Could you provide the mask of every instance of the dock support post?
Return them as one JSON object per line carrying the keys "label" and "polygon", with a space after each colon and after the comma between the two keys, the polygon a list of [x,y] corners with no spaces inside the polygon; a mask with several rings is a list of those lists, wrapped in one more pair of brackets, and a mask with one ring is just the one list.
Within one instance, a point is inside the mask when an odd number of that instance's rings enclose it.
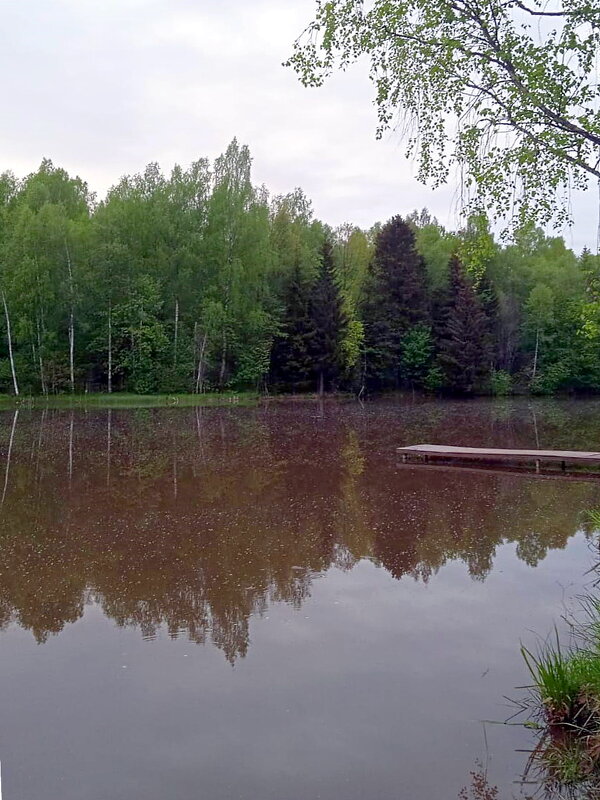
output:
{"label": "dock support post", "polygon": [[539,473],[540,471],[540,461],[539,459],[535,461],[535,467],[536,473]]}
{"label": "dock support post", "polygon": [[566,467],[566,463],[563,459],[563,461],[561,461],[561,468],[563,472],[565,471]]}

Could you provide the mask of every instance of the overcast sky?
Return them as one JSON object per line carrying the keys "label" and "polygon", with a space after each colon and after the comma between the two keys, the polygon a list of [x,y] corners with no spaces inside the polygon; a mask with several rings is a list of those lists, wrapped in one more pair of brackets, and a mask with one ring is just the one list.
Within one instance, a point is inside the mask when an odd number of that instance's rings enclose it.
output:
{"label": "overcast sky", "polygon": [[[434,192],[415,181],[413,165],[404,158],[404,146],[396,135],[375,141],[376,116],[365,68],[359,66],[335,77],[321,89],[305,89],[281,62],[290,55],[293,40],[311,19],[314,0],[0,0],[0,73],[2,77],[3,118],[0,133],[0,167],[23,175],[35,169],[44,155],[85,179],[100,196],[123,174],[139,171],[150,161],[158,161],[166,171],[176,162],[184,165],[201,156],[216,157],[234,136],[249,146],[254,159],[254,182],[265,183],[272,193],[284,193],[300,185],[313,202],[316,215],[333,225],[348,221],[364,226],[426,205],[442,223],[454,228],[458,221],[457,186]],[[564,232],[568,244],[578,249],[587,244],[595,249],[598,209],[596,191],[575,200],[576,228]]]}

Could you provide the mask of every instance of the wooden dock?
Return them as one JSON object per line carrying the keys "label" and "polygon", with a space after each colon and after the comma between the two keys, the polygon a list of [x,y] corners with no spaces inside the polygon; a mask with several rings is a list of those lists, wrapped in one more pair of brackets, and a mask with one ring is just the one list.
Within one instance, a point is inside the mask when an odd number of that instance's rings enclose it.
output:
{"label": "wooden dock", "polygon": [[420,460],[414,460],[397,464],[395,469],[412,471],[429,472],[436,474],[455,474],[481,476],[490,476],[514,478],[527,478],[531,480],[552,481],[558,480],[571,482],[588,483],[593,483],[597,485],[600,481],[600,471],[596,469],[589,471],[575,468],[571,469],[541,468],[537,471],[524,464],[505,462],[444,462],[440,461],[436,462]]}
{"label": "wooden dock", "polygon": [[510,462],[531,463],[539,473],[541,463],[549,462],[560,464],[562,470],[566,469],[566,464],[581,465],[600,465],[600,452],[545,450],[508,449],[463,447],[443,445],[421,444],[405,447],[399,447],[398,452],[405,464],[412,456],[428,462],[432,459],[441,460],[464,461],[478,460],[488,462]]}

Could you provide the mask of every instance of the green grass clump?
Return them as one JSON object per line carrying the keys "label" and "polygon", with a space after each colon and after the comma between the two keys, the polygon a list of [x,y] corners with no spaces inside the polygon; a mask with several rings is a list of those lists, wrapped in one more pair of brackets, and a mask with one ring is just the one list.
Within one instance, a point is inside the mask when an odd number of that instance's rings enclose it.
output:
{"label": "green grass clump", "polygon": [[568,725],[578,728],[585,727],[593,722],[600,726],[600,655],[592,650],[577,650],[564,653],[557,640],[556,645],[548,645],[536,656],[526,649],[521,649],[534,680],[534,686],[539,696],[548,723],[552,725]]}
{"label": "green grass clump", "polygon": [[596,529],[600,529],[600,509],[594,509],[587,511],[586,516],[588,521],[592,523]]}
{"label": "green grass clump", "polygon": [[558,633],[553,642],[547,643],[535,654],[523,647],[522,652],[532,677],[533,716],[537,716],[540,721],[540,739],[527,768],[536,772],[552,796],[567,797],[600,797],[600,600],[591,597],[583,600],[586,622],[572,629],[578,636],[577,645],[566,650],[561,648]]}

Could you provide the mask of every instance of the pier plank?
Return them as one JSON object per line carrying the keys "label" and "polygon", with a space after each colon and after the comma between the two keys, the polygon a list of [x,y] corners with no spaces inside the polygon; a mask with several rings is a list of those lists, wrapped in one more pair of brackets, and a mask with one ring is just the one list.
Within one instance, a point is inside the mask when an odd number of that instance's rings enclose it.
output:
{"label": "pier plank", "polygon": [[568,462],[574,464],[600,464],[600,452],[596,451],[507,449],[499,448],[481,448],[428,444],[417,444],[396,449],[406,460],[410,456],[419,456],[425,458],[440,458],[460,460],[465,460],[477,459],[489,461],[531,461],[539,465],[541,461],[560,462],[564,465]]}

